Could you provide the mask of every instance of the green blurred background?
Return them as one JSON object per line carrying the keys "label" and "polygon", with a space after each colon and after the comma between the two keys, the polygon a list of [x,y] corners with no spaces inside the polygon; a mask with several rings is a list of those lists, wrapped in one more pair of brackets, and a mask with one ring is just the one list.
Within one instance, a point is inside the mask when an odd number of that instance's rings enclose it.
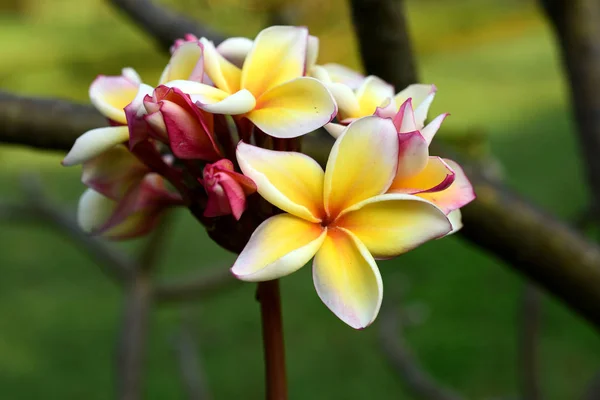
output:
{"label": "green blurred background", "polygon": [[[499,162],[505,182],[550,211],[571,220],[584,208],[586,193],[565,83],[551,32],[533,0],[409,0],[408,15],[422,81],[437,84],[439,91],[430,116],[446,111],[452,114],[438,135],[456,143],[468,144],[471,152],[486,163]],[[49,227],[0,223],[0,399],[112,399],[114,347],[123,296],[83,252]],[[441,382],[471,398],[515,398],[518,394],[517,323],[524,280],[505,266],[457,238],[432,242],[395,260],[380,263],[386,291],[383,307],[392,307],[402,289],[405,305],[417,304],[426,310],[423,322],[406,330],[407,339],[427,370]],[[0,0],[0,89],[25,94],[63,97],[86,102],[88,85],[97,74],[117,74],[124,65],[134,67],[149,84],[156,81],[168,58],[132,23],[101,0]],[[382,356],[378,340],[379,321],[365,331],[353,331],[332,315],[318,299],[307,267],[282,282],[291,399],[411,399],[402,381]],[[259,317],[253,285],[247,284],[196,303],[158,308],[152,315],[144,389],[145,399],[185,399],[171,341],[183,317],[191,320],[210,391],[216,399],[260,399],[263,395],[263,372]],[[579,399],[593,374],[600,368],[600,339],[592,329],[555,300],[544,295],[540,344],[540,381],[547,399]],[[79,168],[60,168],[60,154],[0,146],[0,193],[4,199],[18,199],[21,173],[35,171],[54,200],[73,212],[84,187],[79,180]],[[298,24],[306,24],[322,41],[319,63],[338,62],[361,68],[345,2],[308,0],[290,6]],[[171,276],[200,269],[225,268],[234,258],[209,241],[202,227],[184,210],[177,212],[160,264],[160,275]],[[267,7],[258,0],[172,0],[168,4],[227,34],[253,36],[268,22]],[[140,241],[116,245],[132,252]]]}

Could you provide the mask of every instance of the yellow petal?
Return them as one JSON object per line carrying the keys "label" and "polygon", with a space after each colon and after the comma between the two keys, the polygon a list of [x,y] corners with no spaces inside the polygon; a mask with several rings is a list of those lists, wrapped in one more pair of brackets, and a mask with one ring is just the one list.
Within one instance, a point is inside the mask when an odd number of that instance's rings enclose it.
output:
{"label": "yellow petal", "polygon": [[324,128],[329,134],[335,138],[337,138],[343,133],[346,128],[346,126],[340,124],[334,123],[329,123],[324,126]]}
{"label": "yellow petal", "polygon": [[309,35],[307,44],[306,65],[305,70],[309,72],[316,63],[318,57],[319,49],[319,40],[316,36]]}
{"label": "yellow petal", "polygon": [[395,102],[399,105],[405,102],[408,98],[412,98],[412,105],[414,109],[414,118],[416,125],[416,129],[422,129],[425,121],[427,117],[428,111],[434,99],[437,89],[435,85],[429,84],[412,84],[400,92],[395,97]]}
{"label": "yellow petal", "polygon": [[224,58],[215,48],[212,42],[211,42],[203,38],[200,40],[204,47],[204,54],[206,73],[213,82],[217,88],[232,94],[240,90],[241,69],[236,66]]}
{"label": "yellow petal", "polygon": [[394,90],[392,85],[375,76],[368,76],[356,92],[356,97],[360,106],[360,116],[365,116],[372,115],[376,110],[379,107],[394,96]]}
{"label": "yellow petal", "polygon": [[430,191],[435,192],[445,189],[454,181],[455,175],[452,169],[440,157],[428,157],[425,167],[421,171],[414,175],[405,176],[397,175],[388,191],[392,193],[408,193],[412,194]]}
{"label": "yellow petal", "polygon": [[341,229],[328,229],[327,237],[317,253],[313,262],[313,278],[316,290],[319,296],[329,309],[345,323],[356,329],[361,329],[371,324],[377,316],[382,302],[383,288],[381,277],[375,261],[366,248],[352,233]]}
{"label": "yellow petal", "polygon": [[130,72],[124,76],[99,76],[91,85],[89,91],[90,100],[95,107],[106,117],[116,122],[123,124],[127,124],[124,109],[135,97],[138,92],[139,82],[132,80]]}
{"label": "yellow petal", "polygon": [[244,63],[242,70],[241,87],[252,92],[254,96],[258,97],[268,90],[296,78],[303,76],[304,72],[307,49],[308,32],[306,28],[286,26],[274,26],[265,29],[259,33],[254,42],[253,46]]}
{"label": "yellow petal", "polygon": [[344,209],[371,197],[384,193],[389,187],[396,172],[398,160],[398,150],[399,146],[396,130],[391,120],[372,116],[359,119],[352,123],[341,135],[336,141],[330,153],[325,173],[324,194],[324,204],[329,216],[333,218]]}
{"label": "yellow petal", "polygon": [[263,94],[257,101],[255,109],[246,116],[260,129],[271,136],[281,138],[294,138],[320,128],[333,119],[337,111],[333,98],[324,85],[314,78],[298,78],[273,88]]}
{"label": "yellow petal", "polygon": [[315,254],[322,244],[326,236],[326,229],[319,224],[312,223],[288,214],[280,214],[268,219],[259,226],[252,235],[248,243],[235,262],[231,270],[233,274],[241,280],[255,282],[276,279],[294,272],[306,264]]}
{"label": "yellow petal", "polygon": [[189,81],[178,80],[169,82],[165,86],[170,87],[174,87],[189,95],[192,101],[197,104],[201,108],[212,113],[232,115],[237,115],[246,113],[255,107],[256,101],[253,95],[248,90],[241,90],[231,95],[223,90],[201,83]]}
{"label": "yellow petal", "polygon": [[446,164],[454,173],[454,180],[450,186],[443,190],[419,193],[418,196],[430,201],[447,213],[458,209],[474,200],[476,196],[472,186],[461,167],[452,160],[445,159],[443,160]]}
{"label": "yellow petal", "polygon": [[241,169],[244,174],[255,182],[259,194],[269,202],[279,208],[296,216],[312,222],[320,222],[323,215],[322,200],[324,172],[315,160],[301,153],[274,151],[260,148],[241,142],[237,146],[236,156]]}
{"label": "yellow petal", "polygon": [[452,229],[451,223],[441,210],[432,204],[416,196],[401,194],[386,194],[368,199],[347,210],[334,222],[335,226],[343,227],[358,237],[365,245],[373,256],[377,258],[390,258],[408,251],[429,240],[441,237],[449,233]]}
{"label": "yellow petal", "polygon": [[124,142],[129,139],[129,131],[127,126],[117,126],[115,127],[109,127],[99,128],[88,131],[79,137],[75,142],[73,146],[62,162],[63,165],[68,166],[77,165],[92,159],[116,145]]}
{"label": "yellow petal", "polygon": [[188,42],[183,44],[175,50],[168,64],[165,68],[159,80],[159,85],[175,80],[189,80],[198,82],[202,81],[204,71],[203,60],[203,53],[202,48],[198,42]]}

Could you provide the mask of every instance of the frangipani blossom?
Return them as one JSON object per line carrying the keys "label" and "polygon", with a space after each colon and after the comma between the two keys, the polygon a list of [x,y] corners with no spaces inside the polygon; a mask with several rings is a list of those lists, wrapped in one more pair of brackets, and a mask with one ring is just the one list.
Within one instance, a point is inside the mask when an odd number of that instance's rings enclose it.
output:
{"label": "frangipani blossom", "polygon": [[391,117],[397,113],[401,105],[405,103],[411,97],[414,108],[414,118],[416,129],[422,129],[430,106],[437,90],[435,85],[417,84],[410,85],[400,92],[394,95],[394,87],[380,78],[372,75],[359,80],[360,74],[354,78],[348,75],[350,70],[344,67],[338,66],[332,68],[332,66],[326,67],[314,66],[312,72],[313,76],[323,82],[333,95],[338,107],[337,123],[329,123],[324,127],[332,136],[337,137],[342,131],[344,127],[357,118],[372,115],[377,111],[379,116],[386,117]]}
{"label": "frangipani blossom", "polygon": [[[223,157],[213,135],[213,115],[200,109],[194,105],[189,96],[178,89],[159,85],[151,95],[145,96],[143,103],[146,114],[142,117],[149,125],[151,129],[146,131],[152,134],[154,138],[170,145],[173,155],[181,159],[197,159],[207,161],[215,161]],[[134,143],[144,139],[136,137]]]}
{"label": "frangipani blossom", "polygon": [[447,214],[453,223],[453,232],[461,228],[460,213],[458,209],[472,201],[475,197],[473,188],[460,166],[453,161],[429,155],[428,147],[447,114],[443,114],[435,119],[423,129],[419,131],[415,122],[415,117],[411,103],[411,99],[408,99],[391,119],[397,131],[400,145],[399,150],[399,160],[397,172],[387,193],[402,193],[415,195],[425,199],[435,204]]}
{"label": "frangipani blossom", "polygon": [[184,80],[168,82],[168,86],[176,87],[191,95],[200,108],[212,113],[244,116],[265,133],[278,138],[293,138],[307,133],[324,125],[332,120],[337,111],[333,98],[323,84],[314,78],[304,77],[308,53],[308,32],[306,28],[283,26],[274,26],[261,31],[254,41],[241,69],[221,55],[211,42],[205,39],[201,39],[204,61],[204,71],[215,86]]}
{"label": "frangipani blossom", "polygon": [[179,195],[171,192],[165,187],[164,179],[156,173],[150,173],[126,191],[120,199],[109,198],[92,189],[86,190],[80,198],[77,214],[78,223],[85,232],[115,240],[122,240],[144,235],[152,230],[163,213],[168,207],[181,204],[181,199]]}
{"label": "frangipani blossom", "polygon": [[374,258],[390,258],[408,251],[429,240],[443,236],[452,231],[451,223],[441,210],[427,200],[408,194],[386,194],[396,174],[399,146],[398,135],[391,120],[372,116],[354,121],[337,140],[332,148],[325,172],[311,157],[298,153],[266,150],[242,142],[238,145],[237,158],[243,173],[254,181],[261,196],[285,212],[268,219],[258,227],[232,267],[232,272],[240,279],[247,281],[262,281],[276,279],[296,271],[313,258],[313,279],[319,298],[344,322],[357,329],[366,327],[376,318],[381,304],[383,291],[381,277]]}
{"label": "frangipani blossom", "polygon": [[126,142],[129,138],[129,131],[125,109],[136,97],[140,97],[152,91],[151,87],[142,83],[138,74],[132,68],[125,68],[121,76],[107,76],[99,75],[90,87],[89,93],[92,104],[107,118],[112,122],[112,126],[93,129],[84,133],[77,139],[72,148],[62,162],[66,166],[77,165],[89,160],[118,144]]}
{"label": "frangipani blossom", "polygon": [[208,201],[205,209],[204,216],[209,217],[214,217],[228,215],[232,214],[236,220],[239,220],[246,208],[246,197],[256,191],[256,186],[252,180],[246,176],[235,171],[233,164],[230,160],[222,159],[213,164],[207,164],[204,169],[202,183],[208,195]]}

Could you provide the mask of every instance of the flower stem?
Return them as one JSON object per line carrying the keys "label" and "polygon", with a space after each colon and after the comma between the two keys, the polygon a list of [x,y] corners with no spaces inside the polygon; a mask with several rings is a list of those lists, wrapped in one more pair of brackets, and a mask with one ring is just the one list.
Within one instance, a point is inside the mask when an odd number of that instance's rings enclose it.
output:
{"label": "flower stem", "polygon": [[285,360],[282,319],[281,306],[278,280],[273,280],[258,283],[257,298],[261,307],[261,313],[263,337],[266,379],[266,400],[287,400],[287,386],[285,366]]}

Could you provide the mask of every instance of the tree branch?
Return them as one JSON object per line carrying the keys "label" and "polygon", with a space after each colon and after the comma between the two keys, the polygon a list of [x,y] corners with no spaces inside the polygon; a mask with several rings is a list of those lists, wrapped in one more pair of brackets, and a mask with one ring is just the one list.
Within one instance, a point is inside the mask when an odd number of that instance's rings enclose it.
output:
{"label": "tree branch", "polygon": [[88,254],[101,269],[104,274],[119,285],[122,285],[131,278],[135,263],[124,254],[112,249],[101,240],[82,231],[75,220],[68,214],[62,211],[48,200],[36,182],[35,177],[30,177],[28,186],[25,190],[26,197],[19,203],[0,203],[0,221],[9,222],[20,222],[45,223],[57,229]]}
{"label": "tree branch", "polygon": [[519,329],[518,340],[519,368],[522,399],[531,400],[538,400],[542,399],[541,390],[539,382],[538,347],[538,340],[540,332],[541,308],[541,293],[533,284],[526,282],[523,290],[522,297],[520,302],[521,306],[518,325]]}
{"label": "tree branch", "polygon": [[173,346],[178,360],[183,384],[189,400],[208,400],[212,398],[206,384],[206,378],[202,366],[197,358],[198,348],[197,344],[187,322],[185,320],[181,325],[180,331],[173,339]]}
{"label": "tree branch", "polygon": [[541,5],[553,27],[560,46],[564,69],[570,84],[571,101],[574,111],[581,149],[585,162],[587,176],[592,196],[592,214],[597,220],[600,209],[600,146],[600,97],[598,93],[600,85],[600,3],[596,0],[540,0]]}
{"label": "tree branch", "polygon": [[107,120],[90,105],[77,104],[66,100],[35,98],[21,96],[0,91],[0,142],[11,143],[49,150],[69,150],[77,138],[87,130],[109,125]]}
{"label": "tree branch", "polygon": [[237,287],[241,285],[241,281],[234,278],[229,269],[224,267],[210,272],[204,272],[191,276],[177,279],[171,282],[166,282],[158,285],[153,292],[156,302],[165,303],[184,301],[199,300],[226,289]]}
{"label": "tree branch", "polygon": [[442,386],[431,377],[418,363],[404,339],[403,334],[403,328],[401,320],[400,310],[386,309],[384,308],[380,316],[380,341],[383,353],[391,364],[399,374],[407,387],[416,398],[426,400],[459,400],[462,398],[452,391]]}
{"label": "tree branch", "polygon": [[217,44],[224,40],[223,37],[212,30],[203,26],[198,22],[182,14],[172,11],[153,2],[148,0],[110,0],[114,7],[123,12],[150,36],[154,38],[163,49],[169,49],[173,44],[176,39],[182,38],[188,33],[194,34],[198,37],[205,37],[212,40]]}
{"label": "tree branch", "polygon": [[[600,248],[555,218],[541,211],[499,184],[489,180],[474,168],[464,168],[478,195],[476,200],[462,209],[464,228],[459,232],[460,236],[479,246],[503,260],[521,273],[534,280],[564,301],[600,329],[600,274]],[[393,0],[351,0],[353,20],[357,30],[360,49],[368,73],[379,73],[380,77],[400,88],[417,81],[401,1]],[[386,58],[398,64],[393,68],[377,69],[382,62],[383,53],[387,53]],[[435,146],[433,152],[460,161],[454,154]],[[396,30],[404,30],[403,34],[396,32],[392,40],[386,36]]]}

